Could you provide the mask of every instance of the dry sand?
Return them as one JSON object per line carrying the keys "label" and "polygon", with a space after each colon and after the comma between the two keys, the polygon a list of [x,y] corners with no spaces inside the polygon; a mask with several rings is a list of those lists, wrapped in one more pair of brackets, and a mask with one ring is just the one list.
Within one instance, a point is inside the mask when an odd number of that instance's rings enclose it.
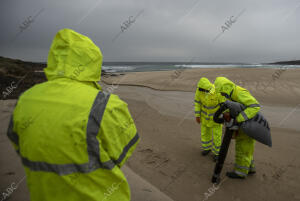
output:
{"label": "dry sand", "polygon": [[[211,69],[198,69],[186,70],[168,71],[146,72],[129,73],[123,76],[116,76],[101,79],[106,83],[123,84],[127,85],[142,86],[146,86],[154,89],[163,90],[185,91],[194,92],[196,84],[202,76],[206,77],[213,82],[217,76],[225,76],[237,84],[247,89],[262,103],[287,105],[286,104],[295,106],[300,104],[300,69],[290,69],[285,71],[281,71],[278,69],[265,69],[249,68],[245,69],[235,68]],[[280,74],[278,78],[273,79],[272,75],[276,73]]]}
{"label": "dry sand", "polygon": [[[257,170],[257,175],[250,176],[245,180],[231,180],[224,177],[225,172],[231,170],[234,162],[234,140],[231,145],[222,174],[222,183],[219,189],[212,193],[208,200],[237,201],[246,200],[300,200],[300,173],[299,169],[300,165],[299,155],[300,151],[300,127],[299,123],[300,113],[300,71],[291,69],[283,72],[277,80],[272,80],[272,75],[276,70],[268,69],[197,69],[173,72],[154,72],[130,73],[123,76],[112,77],[103,79],[105,83],[114,82],[114,88],[104,85],[104,90],[112,90],[128,103],[131,113],[134,118],[140,135],[142,139],[134,154],[127,163],[132,172],[135,176],[127,176],[132,188],[132,193],[145,193],[140,196],[133,197],[133,201],[142,200],[157,200],[157,197],[152,199],[150,190],[145,190],[153,187],[155,194],[159,196],[161,200],[168,200],[158,191],[161,191],[175,201],[200,201],[205,199],[205,193],[209,193],[209,188],[213,187],[210,181],[215,163],[214,165],[210,156],[206,157],[201,156],[200,135],[200,126],[195,123],[193,115],[193,99],[195,86],[201,76],[206,76],[212,81],[218,76],[225,76],[248,89],[259,101],[263,106],[263,112],[271,124],[273,143],[272,149],[257,142],[254,157]],[[21,180],[24,172],[5,135],[9,117],[13,105],[12,101],[2,101],[1,112],[1,134],[0,138],[1,148],[0,166],[1,180],[1,191],[12,182]],[[11,200],[28,200],[28,192],[23,181],[17,191],[13,193]],[[123,84],[144,86],[151,87],[118,86],[118,83]],[[149,186],[146,188],[140,187],[137,183]],[[261,90],[266,86],[269,82],[264,92]],[[176,74],[176,79],[172,79]],[[146,182],[139,178],[144,178]]]}

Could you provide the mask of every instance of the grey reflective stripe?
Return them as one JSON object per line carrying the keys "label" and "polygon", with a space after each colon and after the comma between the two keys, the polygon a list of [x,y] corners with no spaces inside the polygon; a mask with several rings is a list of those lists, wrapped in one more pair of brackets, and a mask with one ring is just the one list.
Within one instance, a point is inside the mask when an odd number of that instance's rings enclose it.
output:
{"label": "grey reflective stripe", "polygon": [[208,144],[212,142],[212,140],[208,141],[201,141],[202,144]]}
{"label": "grey reflective stripe", "polygon": [[243,166],[242,166],[235,164],[235,167],[241,169],[249,170],[249,167]]}
{"label": "grey reflective stripe", "polygon": [[195,114],[200,114],[202,112],[200,111],[195,111]]}
{"label": "grey reflective stripe", "polygon": [[30,170],[35,171],[41,171],[52,172],[56,173],[60,175],[70,174],[74,172],[79,172],[86,173],[94,170],[89,166],[89,163],[81,164],[52,164],[44,162],[31,161],[24,157],[21,157],[23,165],[29,168]]}
{"label": "grey reflective stripe", "polygon": [[247,175],[248,174],[235,170],[235,173],[239,175],[239,176],[246,177]]}
{"label": "grey reflective stripe", "polygon": [[243,118],[244,116],[245,121],[249,119],[248,118],[244,111],[243,111],[239,114],[242,114]]}
{"label": "grey reflective stripe", "polygon": [[209,109],[214,109],[218,107],[219,105],[219,104],[215,106],[210,106],[202,105],[204,108]]}
{"label": "grey reflective stripe", "polygon": [[217,154],[219,154],[219,150],[217,150],[213,147],[212,146],[212,151]]}
{"label": "grey reflective stripe", "polygon": [[208,114],[204,111],[200,111],[203,113],[206,115]]}
{"label": "grey reflective stripe", "polygon": [[260,105],[258,104],[252,104],[250,105],[246,106],[248,107],[260,107]]}
{"label": "grey reflective stripe", "polygon": [[101,122],[107,103],[109,99],[110,95],[103,92],[99,92],[92,106],[87,125],[87,149],[89,160],[89,162],[82,164],[52,164],[44,162],[31,161],[26,158],[21,156],[23,164],[31,170],[34,171],[39,171],[52,172],[56,173],[60,175],[64,175],[72,173],[77,172],[87,173],[95,170],[99,168],[109,169],[113,169],[117,163],[121,163],[124,158],[131,147],[138,141],[139,137],[137,133],[124,148],[118,159],[114,161],[110,160],[105,162],[101,162],[100,155],[100,147],[99,142],[96,137],[100,129]]}
{"label": "grey reflective stripe", "polygon": [[211,146],[203,146],[202,144],[203,149],[206,150],[211,150],[209,149],[213,146],[209,145]]}
{"label": "grey reflective stripe", "polygon": [[92,166],[89,166],[95,169],[101,168],[105,169],[109,169],[109,170],[113,169],[116,164],[111,160],[104,162],[99,161],[101,162],[100,163],[96,163]]}
{"label": "grey reflective stripe", "polygon": [[13,120],[13,116],[12,115],[10,122],[9,121],[9,126],[7,131],[7,135],[10,140],[16,145],[19,146],[19,138],[18,134],[13,131],[13,124],[14,124]]}
{"label": "grey reflective stripe", "polygon": [[216,146],[213,142],[213,146],[217,149],[220,149],[222,147],[220,146]]}
{"label": "grey reflective stripe", "polygon": [[[242,110],[241,115],[244,117],[245,121],[249,119],[245,112],[243,111]],[[258,104],[252,104],[250,105],[246,106],[248,107],[260,107],[260,105]]]}
{"label": "grey reflective stripe", "polygon": [[194,100],[194,102],[201,104],[202,104],[201,101]]}
{"label": "grey reflective stripe", "polygon": [[208,114],[204,111],[201,111],[202,113],[208,116],[214,116],[215,113]]}
{"label": "grey reflective stripe", "polygon": [[90,162],[92,166],[94,165],[98,166],[100,162],[101,164],[100,155],[100,151],[99,142],[96,137],[99,132],[102,119],[110,94],[108,94],[104,92],[99,92],[96,97],[90,112],[87,125],[87,135],[86,139],[87,143],[87,149],[89,158],[89,162]]}
{"label": "grey reflective stripe", "polygon": [[138,133],[136,133],[136,135],[131,140],[124,148],[121,154],[118,159],[113,162],[116,164],[120,164],[122,162],[130,148],[138,141],[139,137]]}

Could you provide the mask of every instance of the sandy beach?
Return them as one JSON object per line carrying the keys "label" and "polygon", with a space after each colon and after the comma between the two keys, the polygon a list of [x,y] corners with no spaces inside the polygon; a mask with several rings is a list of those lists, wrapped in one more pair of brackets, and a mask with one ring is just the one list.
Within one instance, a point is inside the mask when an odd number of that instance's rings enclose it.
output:
{"label": "sandy beach", "polygon": [[[291,69],[284,71],[275,78],[276,69],[250,69],[199,69],[156,72],[138,72],[117,76],[103,77],[101,83],[103,90],[119,95],[121,99],[127,102],[131,113],[134,119],[141,138],[141,142],[132,156],[127,163],[129,169],[154,188],[158,195],[169,197],[161,200],[187,201],[216,200],[228,201],[279,200],[300,200],[300,162],[299,158],[300,150],[300,127],[299,123],[300,115],[300,69]],[[193,107],[195,86],[202,75],[213,81],[218,75],[227,77],[237,84],[248,89],[262,105],[262,112],[269,121],[271,128],[273,144],[272,149],[257,142],[254,157],[257,174],[250,176],[245,180],[230,180],[225,177],[225,172],[232,169],[234,162],[234,139],[232,141],[222,174],[222,181],[219,187],[211,193],[213,186],[210,181],[215,164],[210,156],[206,157],[201,156],[200,133],[200,126],[194,121]],[[9,119],[16,100],[1,100],[1,129],[0,141],[2,149],[0,160],[1,164],[0,170],[1,174],[1,193],[10,183],[20,181],[24,175],[22,166],[6,136],[6,131]],[[133,201],[141,200],[159,200],[159,198],[151,199],[154,190],[147,190],[131,184],[131,190],[133,195],[137,192],[143,192],[142,196],[133,196]],[[10,200],[29,200],[28,191],[24,180],[11,196]],[[127,176],[130,184],[134,177]]]}

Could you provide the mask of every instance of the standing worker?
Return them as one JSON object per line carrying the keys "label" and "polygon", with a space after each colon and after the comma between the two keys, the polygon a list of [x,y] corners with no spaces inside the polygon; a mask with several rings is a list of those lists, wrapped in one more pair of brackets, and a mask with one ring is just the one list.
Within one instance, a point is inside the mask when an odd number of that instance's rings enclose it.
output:
{"label": "standing worker", "polygon": [[215,93],[215,87],[207,78],[203,77],[198,82],[196,91],[195,96],[195,112],[196,122],[200,124],[201,122],[201,141],[203,150],[201,155],[206,156],[212,149],[214,162],[216,161],[219,154],[221,144],[222,130],[222,124],[215,123],[213,120],[214,113],[219,109],[219,100],[217,93]]}
{"label": "standing worker", "polygon": [[62,201],[69,200],[76,201],[89,200],[93,201],[112,200],[116,201],[123,200],[130,201],[130,190],[127,181],[120,168],[131,155],[139,140],[135,125],[126,105],[117,95],[109,94],[102,91],[99,83],[101,76],[102,54],[99,48],[87,37],[69,29],[63,29],[58,32],[53,41],[49,52],[47,66],[44,70],[48,81],[34,86],[21,95],[14,110],[7,134],[20,157],[25,169],[31,201]]}
{"label": "standing worker", "polygon": [[[216,92],[219,93],[226,98],[233,101],[238,102],[246,106],[246,109],[239,113],[235,120],[235,124],[239,124],[256,116],[256,115],[260,110],[260,106],[257,100],[251,95],[249,91],[241,87],[236,85],[228,79],[224,77],[217,77],[214,83],[216,88]],[[235,153],[235,170],[226,174],[230,178],[237,178],[241,179],[245,178],[249,174],[254,174],[256,173],[254,165],[253,154],[254,152],[255,140],[247,135],[240,129],[239,129],[236,136],[235,135],[236,140]]]}

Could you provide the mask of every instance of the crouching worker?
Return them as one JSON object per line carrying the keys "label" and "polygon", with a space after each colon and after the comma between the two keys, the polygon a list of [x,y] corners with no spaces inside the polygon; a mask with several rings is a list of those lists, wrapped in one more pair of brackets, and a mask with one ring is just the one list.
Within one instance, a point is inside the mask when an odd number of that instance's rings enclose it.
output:
{"label": "crouching worker", "polygon": [[195,112],[196,122],[200,124],[201,122],[201,141],[203,150],[201,155],[206,156],[212,149],[214,162],[216,161],[219,154],[221,144],[222,130],[222,124],[215,123],[213,120],[214,113],[219,109],[219,99],[217,93],[215,93],[215,87],[207,78],[203,77],[198,82],[196,91],[195,96]]}
{"label": "crouching worker", "polygon": [[[217,77],[215,81],[216,92],[219,93],[227,99],[233,101],[243,104],[246,108],[241,112],[236,117],[234,125],[238,125],[245,121],[249,120],[256,116],[256,115],[260,110],[260,106],[257,100],[251,95],[249,91],[241,87],[236,85],[231,81],[224,77]],[[242,129],[238,129],[235,136],[236,141],[235,150],[235,167],[233,172],[227,172],[227,176],[231,178],[237,178],[241,179],[245,178],[248,174],[253,174],[256,172],[255,170],[253,158],[254,148],[255,144],[255,140],[243,132]],[[225,114],[225,118],[228,118],[228,114]]]}
{"label": "crouching worker", "polygon": [[70,200],[74,201],[91,200],[95,201],[110,200],[130,200],[130,190],[127,181],[120,168],[131,155],[139,140],[135,125],[126,105],[117,95],[109,94],[102,91],[99,83],[101,76],[102,54],[99,48],[87,37],[69,29],[63,29],[58,32],[53,41],[49,52],[47,66],[44,70],[48,81],[34,86],[21,95],[14,110],[7,134],[22,161],[26,174],[31,201],[61,201]]}

